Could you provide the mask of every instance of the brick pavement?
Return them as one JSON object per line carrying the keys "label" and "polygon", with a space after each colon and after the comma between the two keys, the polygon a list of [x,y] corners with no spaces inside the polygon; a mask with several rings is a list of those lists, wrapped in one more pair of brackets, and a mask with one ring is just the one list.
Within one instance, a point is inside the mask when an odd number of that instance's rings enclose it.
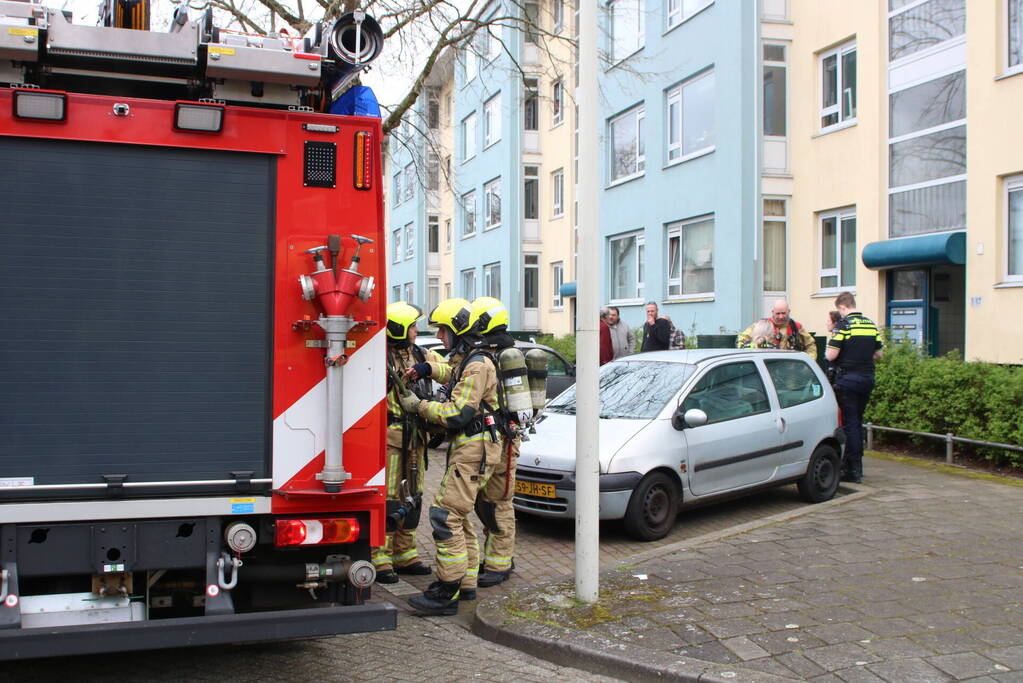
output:
{"label": "brick pavement", "polygon": [[807,509],[808,514],[782,514],[770,520],[647,552],[624,567],[602,573],[602,597],[597,607],[574,604],[571,583],[552,581],[485,601],[477,611],[480,632],[560,662],[624,676],[711,680],[804,679],[816,681],[1023,681],[1023,487],[870,457],[867,463],[868,492]]}

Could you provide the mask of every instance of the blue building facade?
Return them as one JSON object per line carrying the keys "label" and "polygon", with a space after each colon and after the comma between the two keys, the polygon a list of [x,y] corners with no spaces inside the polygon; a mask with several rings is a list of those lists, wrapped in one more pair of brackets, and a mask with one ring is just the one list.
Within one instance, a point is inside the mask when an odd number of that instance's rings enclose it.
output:
{"label": "blue building facade", "polygon": [[758,61],[759,23],[756,0],[612,0],[602,15],[607,57],[599,77],[603,127],[600,204],[604,296],[631,326],[643,326],[645,301],[655,301],[678,329],[708,334],[741,329],[760,314],[762,285],[757,250],[759,215]]}

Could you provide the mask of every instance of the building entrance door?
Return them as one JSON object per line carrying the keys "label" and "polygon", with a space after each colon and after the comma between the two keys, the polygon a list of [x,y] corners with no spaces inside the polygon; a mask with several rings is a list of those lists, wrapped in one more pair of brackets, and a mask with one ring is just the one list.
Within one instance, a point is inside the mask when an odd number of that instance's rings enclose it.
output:
{"label": "building entrance door", "polygon": [[889,272],[887,292],[887,323],[895,343],[913,343],[925,349],[930,356],[943,355],[955,349],[963,350],[965,293],[964,282],[964,267],[957,265],[896,269]]}

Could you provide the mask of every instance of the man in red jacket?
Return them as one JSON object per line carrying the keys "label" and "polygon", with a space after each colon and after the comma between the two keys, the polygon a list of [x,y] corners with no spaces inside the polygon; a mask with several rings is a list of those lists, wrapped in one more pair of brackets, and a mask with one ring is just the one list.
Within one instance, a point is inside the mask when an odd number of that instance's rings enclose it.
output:
{"label": "man in red jacket", "polygon": [[609,311],[605,306],[600,309],[599,334],[599,365],[603,365],[612,360],[614,356],[614,352],[610,329],[607,323]]}

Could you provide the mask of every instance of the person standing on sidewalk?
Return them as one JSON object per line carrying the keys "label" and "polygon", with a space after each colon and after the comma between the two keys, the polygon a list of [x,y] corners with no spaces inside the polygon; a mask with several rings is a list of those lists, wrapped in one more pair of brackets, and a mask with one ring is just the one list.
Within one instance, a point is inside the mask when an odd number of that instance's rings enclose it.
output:
{"label": "person standing on sidewalk", "polygon": [[610,327],[607,322],[609,315],[609,309],[602,307],[599,314],[599,365],[603,365],[613,360],[614,356],[613,342]]}
{"label": "person standing on sidewalk", "polygon": [[853,294],[843,291],[835,300],[835,306],[842,317],[835,327],[825,352],[826,359],[833,364],[836,374],[834,385],[842,415],[842,425],[846,438],[843,462],[843,481],[862,482],[863,431],[862,422],[867,402],[874,386],[874,373],[875,363],[882,356],[882,344],[879,331],[875,323],[855,310],[856,304]]}
{"label": "person standing on sidewalk", "polygon": [[644,325],[641,352],[664,350],[669,350],[671,337],[671,323],[663,317],[658,317],[658,305],[654,302],[648,302],[645,307],[646,321]]}
{"label": "person standing on sidewalk", "polygon": [[620,310],[614,306],[608,306],[608,311],[607,322],[611,336],[613,352],[613,359],[617,359],[621,357],[635,353],[636,349],[635,335],[629,325],[620,319]]}
{"label": "person standing on sidewalk", "polygon": [[[475,539],[469,518],[478,494],[493,474],[501,456],[503,443],[500,432],[497,368],[490,353],[481,349],[482,341],[473,331],[476,321],[468,301],[456,298],[443,300],[429,315],[429,324],[438,328],[437,336],[451,352],[447,371],[432,362],[416,364],[407,372],[407,377],[414,380],[429,377],[445,381],[446,401],[423,400],[411,393],[400,399],[404,410],[447,429],[450,438],[445,471],[437,494],[429,510],[429,517],[436,546],[436,579],[422,594],[411,596],[407,602],[418,612],[429,615],[453,615],[457,613],[462,588],[475,589],[479,558]],[[469,574],[470,561],[474,564]]]}

